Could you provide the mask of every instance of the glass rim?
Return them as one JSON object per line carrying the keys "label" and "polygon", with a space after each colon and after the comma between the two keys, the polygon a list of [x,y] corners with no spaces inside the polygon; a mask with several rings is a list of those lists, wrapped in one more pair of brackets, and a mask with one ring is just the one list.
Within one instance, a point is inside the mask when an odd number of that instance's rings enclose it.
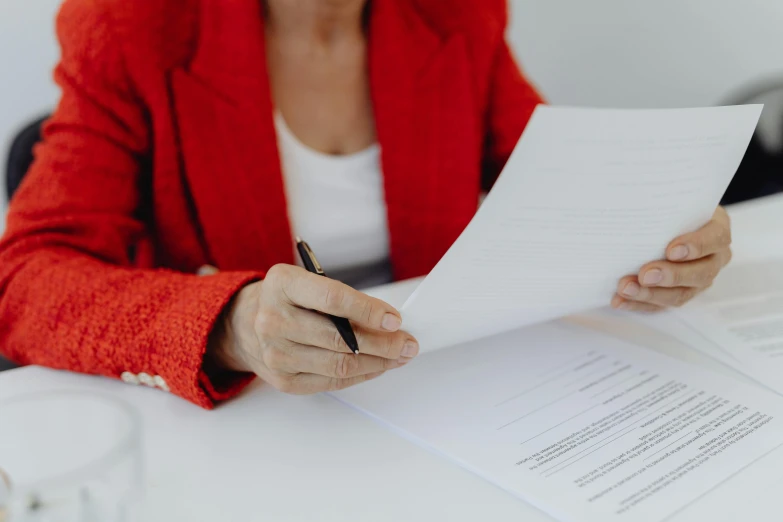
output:
{"label": "glass rim", "polygon": [[113,406],[123,413],[128,423],[128,429],[108,451],[91,460],[68,471],[57,474],[18,488],[9,472],[4,470],[0,461],[0,471],[4,472],[9,482],[8,487],[11,499],[19,495],[23,495],[34,490],[54,488],[72,482],[80,483],[89,479],[122,459],[128,449],[132,448],[134,444],[141,445],[141,417],[137,410],[125,401],[116,397],[80,390],[47,390],[20,395],[0,400],[0,412],[5,407],[57,397],[70,396],[99,401]]}

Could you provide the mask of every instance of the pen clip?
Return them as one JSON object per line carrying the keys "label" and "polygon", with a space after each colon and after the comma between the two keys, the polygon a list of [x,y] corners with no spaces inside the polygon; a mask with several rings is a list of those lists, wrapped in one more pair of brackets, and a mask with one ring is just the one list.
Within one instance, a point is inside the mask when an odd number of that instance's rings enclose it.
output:
{"label": "pen clip", "polygon": [[298,243],[302,245],[309,258],[312,263],[315,270],[318,275],[324,275],[325,273],[322,268],[320,264],[316,258],[313,252],[307,243],[299,238],[297,238]]}

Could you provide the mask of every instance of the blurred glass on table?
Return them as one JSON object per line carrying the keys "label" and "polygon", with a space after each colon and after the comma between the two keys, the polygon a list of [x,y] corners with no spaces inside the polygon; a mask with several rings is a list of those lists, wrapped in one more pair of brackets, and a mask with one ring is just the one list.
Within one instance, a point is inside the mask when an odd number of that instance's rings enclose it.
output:
{"label": "blurred glass on table", "polygon": [[139,416],[129,405],[113,398],[78,392],[47,392],[11,398],[0,402],[0,522],[137,522],[143,485],[142,443]]}

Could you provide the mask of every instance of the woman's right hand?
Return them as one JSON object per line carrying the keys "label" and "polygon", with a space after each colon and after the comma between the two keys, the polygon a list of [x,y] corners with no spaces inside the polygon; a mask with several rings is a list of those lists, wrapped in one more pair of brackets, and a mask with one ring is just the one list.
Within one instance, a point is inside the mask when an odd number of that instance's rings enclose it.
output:
{"label": "woman's right hand", "polygon": [[[271,267],[264,280],[250,284],[240,291],[213,335],[209,349],[213,360],[223,368],[254,373],[279,390],[296,395],[343,389],[376,377],[389,370],[403,366],[419,353],[418,344],[414,338],[400,329],[401,321],[399,312],[385,302],[366,295],[340,282],[310,273],[299,267],[281,264]],[[327,313],[350,320],[356,334],[360,352],[357,356],[351,352],[330,320],[318,312]]]}

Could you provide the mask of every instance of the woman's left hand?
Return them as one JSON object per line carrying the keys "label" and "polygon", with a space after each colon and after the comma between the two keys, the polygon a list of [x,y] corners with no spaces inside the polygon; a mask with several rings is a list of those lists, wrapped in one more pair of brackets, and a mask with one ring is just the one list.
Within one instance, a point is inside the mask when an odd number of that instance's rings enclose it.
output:
{"label": "woman's left hand", "polygon": [[666,249],[666,260],[654,261],[643,266],[637,275],[626,276],[619,281],[617,292],[611,303],[613,308],[640,311],[658,311],[670,306],[681,306],[710,286],[719,272],[731,259],[731,235],[729,218],[723,207],[718,207],[710,221],[700,229],[695,232],[683,235],[673,240]]}

